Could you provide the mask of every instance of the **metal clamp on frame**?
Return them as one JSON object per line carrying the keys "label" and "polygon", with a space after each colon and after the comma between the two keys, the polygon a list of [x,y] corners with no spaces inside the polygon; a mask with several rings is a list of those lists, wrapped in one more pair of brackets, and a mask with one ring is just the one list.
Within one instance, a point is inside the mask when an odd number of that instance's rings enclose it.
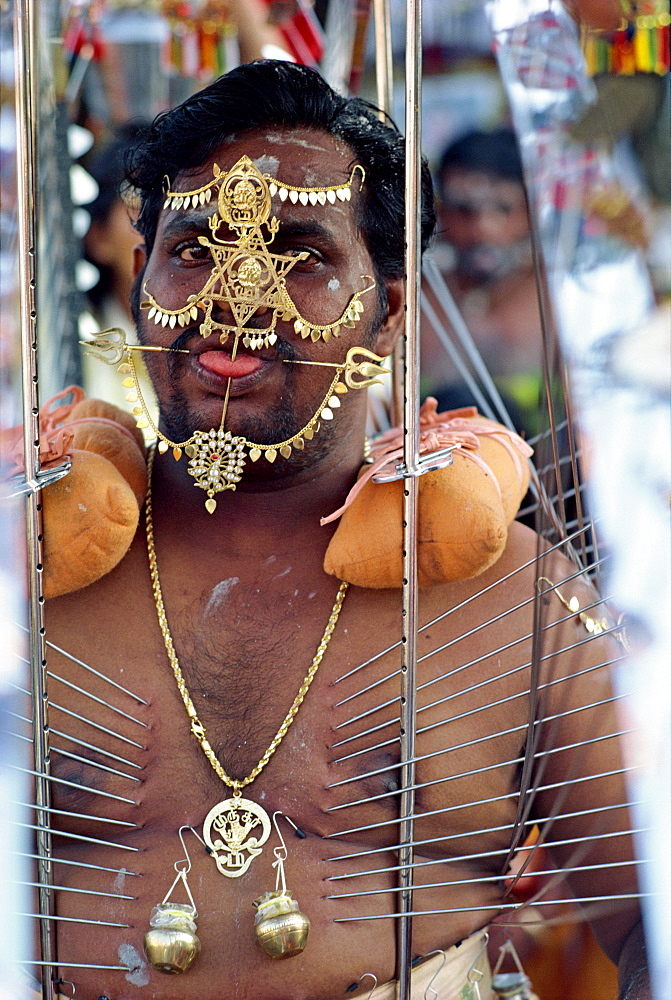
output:
{"label": "metal clamp on frame", "polygon": [[445,468],[453,464],[452,453],[459,445],[450,445],[419,458],[415,466],[408,467],[405,462],[398,462],[393,470],[381,470],[372,476],[372,480],[377,483],[384,483],[397,481],[403,479],[415,478],[430,472]]}
{"label": "metal clamp on frame", "polygon": [[22,474],[12,477],[7,481],[10,489],[15,483],[18,487],[11,492],[0,494],[0,500],[8,500],[35,494],[45,487],[65,477],[71,471],[71,458],[67,455],[65,462],[61,465],[53,468],[42,470],[33,478],[27,478]]}

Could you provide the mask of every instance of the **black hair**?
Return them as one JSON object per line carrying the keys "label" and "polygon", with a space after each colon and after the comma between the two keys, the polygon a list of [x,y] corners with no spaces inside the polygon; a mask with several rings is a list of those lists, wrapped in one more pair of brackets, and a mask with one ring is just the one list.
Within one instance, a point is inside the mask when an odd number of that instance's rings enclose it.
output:
{"label": "black hair", "polygon": [[440,158],[437,174],[440,183],[443,183],[445,173],[454,168],[474,172],[482,172],[498,178],[515,182],[524,185],[523,169],[517,140],[514,132],[506,127],[491,131],[470,131],[448,146]]}
{"label": "black hair", "polygon": [[[163,199],[163,180],[166,173],[173,183],[177,174],[203,165],[224,141],[265,128],[313,128],[345,141],[353,153],[353,161],[362,164],[366,172],[357,222],[371,256],[378,281],[404,276],[404,181],[405,141],[392,122],[381,122],[377,108],[361,98],[348,99],[336,93],[317,72],[302,65],[272,60],[259,60],[234,69],[153,122],[127,160],[129,182],[138,192],[142,206],[136,225],[151,252]],[[432,183],[426,162],[422,165],[422,250],[428,245],[435,223]]]}

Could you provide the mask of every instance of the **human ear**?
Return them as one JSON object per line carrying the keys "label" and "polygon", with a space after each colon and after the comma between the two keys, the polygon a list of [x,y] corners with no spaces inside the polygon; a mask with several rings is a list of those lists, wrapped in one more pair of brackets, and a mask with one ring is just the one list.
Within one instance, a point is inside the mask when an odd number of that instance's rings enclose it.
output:
{"label": "human ear", "polygon": [[133,248],[133,277],[137,278],[144,268],[147,261],[147,254],[146,245],[143,243],[138,243]]}
{"label": "human ear", "polygon": [[399,337],[403,331],[405,318],[405,283],[403,278],[390,280],[385,284],[387,295],[387,317],[376,333],[374,345],[375,353],[383,357],[389,356],[392,352]]}

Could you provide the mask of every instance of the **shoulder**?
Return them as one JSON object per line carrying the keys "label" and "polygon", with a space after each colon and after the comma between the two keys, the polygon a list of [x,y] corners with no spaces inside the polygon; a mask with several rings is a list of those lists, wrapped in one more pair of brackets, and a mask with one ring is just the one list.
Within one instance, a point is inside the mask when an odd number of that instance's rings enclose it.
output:
{"label": "shoulder", "polygon": [[474,577],[454,583],[425,588],[420,591],[420,605],[425,611],[438,613],[466,602],[470,605],[477,601],[492,607],[514,600],[517,593],[523,591],[532,592],[535,585],[537,561],[541,540],[535,532],[521,524],[514,522],[509,526],[507,543],[499,559],[484,572]]}

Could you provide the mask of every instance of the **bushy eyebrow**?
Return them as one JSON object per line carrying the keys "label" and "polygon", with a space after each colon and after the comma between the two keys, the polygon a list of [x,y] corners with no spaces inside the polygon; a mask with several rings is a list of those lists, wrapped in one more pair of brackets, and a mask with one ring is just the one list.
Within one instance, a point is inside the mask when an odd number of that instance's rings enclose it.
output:
{"label": "bushy eyebrow", "polygon": [[192,234],[195,232],[210,232],[209,227],[208,220],[212,215],[193,213],[187,214],[174,214],[173,217],[166,222],[162,232],[162,239],[172,239],[180,236]]}
{"label": "bushy eyebrow", "polygon": [[[274,240],[281,240],[310,237],[316,239],[326,249],[335,251],[338,245],[330,230],[322,224],[316,221],[287,220],[281,223]],[[202,233],[210,234],[209,219],[213,214],[190,213],[175,215],[165,223],[161,238],[166,241],[171,241],[182,236],[195,235]]]}
{"label": "bushy eyebrow", "polygon": [[309,237],[317,238],[321,244],[326,247],[333,250],[337,249],[337,243],[329,229],[316,221],[305,221],[292,221],[280,222],[279,230],[275,238],[279,239]]}

